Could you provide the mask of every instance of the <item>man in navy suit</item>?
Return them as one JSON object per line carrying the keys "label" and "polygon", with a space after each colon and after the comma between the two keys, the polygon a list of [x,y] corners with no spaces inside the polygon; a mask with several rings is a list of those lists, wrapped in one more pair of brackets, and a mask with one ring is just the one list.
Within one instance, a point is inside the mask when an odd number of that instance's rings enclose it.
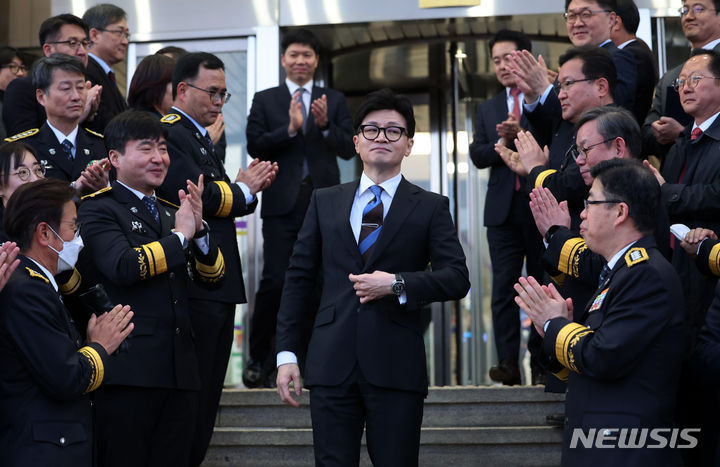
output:
{"label": "man in navy suit", "polygon": [[[411,153],[415,123],[411,101],[386,89],[371,93],[356,114],[354,145],[364,164],[360,180],[314,191],[292,255],[283,290],[277,328],[278,393],[287,404],[298,406],[290,393],[291,382],[299,396],[302,384],[296,355],[303,350],[302,329],[313,323],[304,375],[310,394],[316,465],[358,465],[361,438],[365,427],[369,455],[374,465],[417,466],[423,406],[428,384],[421,308],[431,302],[461,299],[470,287],[465,257],[450,215],[448,198],[421,189],[401,177],[401,162]],[[318,286],[323,294],[319,308],[308,306]]]}
{"label": "man in navy suit", "polygon": [[263,271],[250,324],[250,359],[243,373],[243,381],[249,387],[272,386],[274,382],[273,346],[278,309],[286,268],[313,189],[337,185],[340,180],[336,156],[351,160],[355,155],[352,139],[352,124],[344,96],[337,91],[317,86],[312,79],[319,62],[320,43],[310,31],[300,29],[291,31],[283,37],[281,63],[287,75],[285,82],[277,87],[258,92],[254,97],[247,124],[247,150],[253,157],[278,163],[280,168],[275,182],[264,191],[261,210],[263,239]]}
{"label": "man in navy suit", "polygon": [[[520,128],[529,129],[529,124],[522,111],[523,94],[515,84],[515,77],[507,67],[511,51],[519,50],[531,50],[530,40],[521,32],[502,30],[490,41],[489,45],[497,79],[504,88],[502,92],[479,106],[477,111],[473,141],[470,147],[470,156],[477,168],[491,168],[486,197],[484,215],[492,267],[492,311],[495,342],[499,363],[490,369],[490,378],[506,385],[521,384],[518,362],[520,343],[520,325],[519,310],[513,300],[513,285],[522,272],[523,261],[527,258],[527,274],[539,277],[542,273],[539,259],[542,245],[538,232],[532,228],[532,216],[528,206],[528,198],[524,189],[525,179],[518,176],[505,164],[493,147],[500,139],[505,146],[514,148],[514,140]],[[540,382],[540,371],[533,367],[534,382]]]}

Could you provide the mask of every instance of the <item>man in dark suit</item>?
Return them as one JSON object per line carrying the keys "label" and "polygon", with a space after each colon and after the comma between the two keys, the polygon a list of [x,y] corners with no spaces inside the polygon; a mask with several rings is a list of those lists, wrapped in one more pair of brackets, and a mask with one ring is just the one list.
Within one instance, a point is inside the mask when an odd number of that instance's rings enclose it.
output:
{"label": "man in dark suit", "polygon": [[85,273],[104,285],[110,299],[131,304],[136,314],[136,327],[129,349],[115,356],[108,366],[114,376],[96,397],[99,447],[99,456],[103,466],[156,465],[187,465],[197,421],[198,394],[201,382],[188,301],[188,285],[192,283],[210,289],[216,289],[223,283],[225,267],[224,257],[212,240],[202,220],[202,176],[196,185],[187,181],[188,194],[182,191],[178,207],[153,195],[164,179],[170,162],[165,141],[166,130],[160,121],[144,112],[128,111],[114,118],[107,127],[106,140],[110,160],[117,172],[117,180],[112,186],[85,197],[79,213],[91,273]]}
{"label": "man in dark suit", "polygon": [[110,165],[106,157],[106,151],[102,136],[86,128],[79,127],[79,123],[87,98],[87,90],[85,85],[84,68],[79,59],[63,54],[40,58],[33,66],[33,85],[36,89],[37,100],[45,110],[47,119],[41,128],[30,129],[6,139],[6,141],[22,141],[34,147],[42,163],[46,168],[46,176],[70,182],[72,186],[82,193],[89,193],[106,187],[108,183]]}
{"label": "man in dark suit", "polygon": [[102,86],[102,92],[94,123],[99,132],[104,132],[104,128],[113,117],[128,108],[127,102],[118,88],[114,72],[111,67],[123,61],[126,57],[130,34],[124,10],[112,4],[101,4],[92,7],[85,12],[83,19],[88,26],[91,46],[87,66],[87,77],[93,84]]}
{"label": "man in dark suit", "polygon": [[250,358],[243,372],[243,380],[247,387],[272,386],[274,382],[274,356],[273,349],[277,314],[285,273],[295,240],[304,218],[313,189],[336,185],[340,180],[336,158],[352,159],[355,155],[352,140],[352,124],[344,96],[337,91],[319,86],[312,80],[319,61],[320,43],[309,30],[300,29],[290,31],[283,37],[281,63],[287,75],[285,82],[279,86],[255,94],[247,123],[248,154],[261,159],[276,162],[281,166],[277,181],[263,193],[261,212],[263,239],[263,272],[256,296],[249,329]]}
{"label": "man in dark suit", "polygon": [[[430,302],[461,299],[470,288],[465,258],[449,213],[447,198],[424,190],[406,181],[400,173],[402,159],[411,153],[415,123],[411,101],[386,89],[369,94],[355,117],[355,148],[364,162],[361,180],[315,191],[294,248],[283,291],[277,329],[278,392],[285,403],[298,406],[290,393],[290,383],[299,396],[302,384],[296,356],[303,351],[303,329],[314,322],[305,365],[305,384],[311,388],[310,395],[316,465],[358,465],[360,444],[364,426],[370,458],[375,465],[417,466],[423,405],[428,385],[420,308]],[[309,306],[318,285],[323,291],[318,310]]]}
{"label": "man in dark suit", "polygon": [[[630,429],[674,428],[675,398],[682,358],[682,294],[677,274],[658,250],[651,235],[656,223],[656,213],[660,207],[660,189],[652,174],[637,161],[613,159],[599,163],[591,172],[594,181],[583,212],[582,234],[589,248],[608,260],[591,303],[582,310],[563,298],[553,286],[543,288],[532,278],[521,278],[516,286],[518,305],[527,311],[537,329],[544,332],[543,349],[553,359],[558,373],[568,378],[562,464],[566,466],[643,465],[680,466],[679,449],[650,449],[652,437],[646,435],[638,449],[617,449],[627,441]],[[585,448],[578,440],[580,434],[591,439],[614,449]]]}
{"label": "man in dark suit", "polygon": [[[94,438],[92,393],[114,375],[110,367],[111,355],[134,328],[130,307],[118,305],[99,317],[92,315],[87,328],[87,338],[85,342],[63,303],[54,276],[67,268],[72,268],[82,245],[78,230],[75,203],[76,192],[65,183],[50,178],[19,186],[7,204],[4,219],[5,232],[20,248],[19,266],[0,295],[0,405],[3,415],[0,425],[0,462],[3,466],[54,465],[66,467],[93,465]],[[14,244],[8,243],[1,250],[0,258],[3,262],[0,287],[7,281],[7,267]]]}
{"label": "man in dark suit", "polygon": [[638,9],[633,0],[617,0],[616,17],[616,22],[611,31],[611,37],[613,42],[619,49],[629,51],[633,55],[637,73],[637,93],[633,112],[640,125],[644,122],[651,104],[655,87],[658,81],[658,67],[652,52],[646,43],[635,36],[640,21]]}
{"label": "man in dark suit", "polygon": [[211,438],[232,344],[236,304],[245,303],[246,298],[234,218],[254,212],[257,203],[256,194],[271,183],[277,171],[277,164],[254,160],[245,171],[240,170],[234,180],[230,179],[216,153],[206,128],[215,122],[230,94],[227,90],[223,62],[214,55],[206,53],[190,53],[178,59],[173,77],[173,92],[175,103],[170,113],[161,120],[168,132],[168,151],[171,161],[168,174],[158,192],[172,202],[178,203],[178,190],[184,187],[188,179],[195,180],[202,174],[205,182],[202,198],[204,216],[225,257],[225,284],[218,290],[210,291],[191,285],[189,291],[192,323],[200,366],[202,386],[196,436],[192,443],[189,465],[199,465],[203,459]]}
{"label": "man in dark suit", "polygon": [[[494,149],[496,143],[501,139],[507,147],[514,149],[514,140],[520,128],[529,128],[529,123],[522,113],[523,94],[515,85],[515,78],[506,65],[513,50],[531,50],[531,42],[524,34],[514,31],[502,30],[495,35],[489,45],[497,79],[504,87],[502,92],[479,106],[475,120],[475,131],[470,149],[471,160],[479,168],[491,168],[484,210],[484,223],[486,227],[492,267],[492,304],[493,330],[499,363],[490,369],[490,378],[506,385],[521,384],[518,361],[520,344],[520,319],[519,311],[513,300],[513,285],[522,272],[523,261],[529,274],[539,277],[541,273],[539,257],[542,245],[541,238],[532,226],[532,220],[524,187],[525,181],[509,169]],[[533,385],[541,379],[540,371],[533,365]]]}
{"label": "man in dark suit", "polygon": [[[61,53],[73,56],[79,59],[86,69],[88,62],[87,50],[89,46],[88,31],[87,25],[79,17],[69,14],[62,14],[47,19],[41,24],[39,32],[39,39],[43,54],[48,57],[56,53]],[[45,110],[36,99],[36,89],[33,84],[31,75],[15,80],[8,85],[3,102],[2,118],[8,135],[14,135],[35,128],[39,128],[46,120]],[[87,98],[80,120],[84,125],[95,131],[99,130],[94,124],[94,116],[99,103],[101,86],[92,86],[88,80],[85,85],[88,87]]]}

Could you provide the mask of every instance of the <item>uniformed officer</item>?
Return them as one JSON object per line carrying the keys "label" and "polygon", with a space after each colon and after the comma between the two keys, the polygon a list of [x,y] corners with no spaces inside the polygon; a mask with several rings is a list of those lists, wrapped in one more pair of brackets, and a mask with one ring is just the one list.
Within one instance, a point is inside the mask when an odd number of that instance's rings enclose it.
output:
{"label": "uniformed officer", "polygon": [[6,233],[21,248],[20,264],[0,295],[0,412],[0,466],[92,466],[93,437],[91,392],[113,375],[109,367],[110,356],[133,329],[129,307],[118,306],[98,318],[92,316],[87,328],[87,341],[83,341],[59,295],[54,275],[73,266],[82,243],[78,234],[74,199],[77,193],[65,183],[52,179],[45,179],[23,185],[16,190],[6,207],[4,223]]}
{"label": "uniformed officer", "polygon": [[166,131],[160,121],[142,111],[126,111],[112,119],[106,128],[106,142],[110,161],[117,172],[117,180],[109,187],[86,197],[80,208],[79,216],[83,224],[83,237],[94,276],[103,284],[111,300],[121,299],[132,305],[136,313],[136,328],[127,351],[117,355],[107,366],[114,376],[97,396],[98,452],[103,466],[186,465],[196,421],[197,393],[201,385],[188,304],[188,268],[192,271],[192,282],[203,287],[216,288],[222,283],[225,267],[223,256],[212,241],[202,221],[202,176],[196,185],[187,181],[188,193],[182,192],[179,207],[154,196],[157,188],[164,180],[170,163],[166,143]]}
{"label": "uniformed officer", "polygon": [[[675,426],[675,402],[680,373],[683,341],[682,322],[682,291],[677,273],[657,249],[652,234],[660,199],[660,188],[652,173],[637,161],[614,159],[599,163],[591,172],[594,180],[582,214],[581,232],[589,249],[605,257],[608,263],[601,274],[597,290],[584,310],[572,309],[572,302],[563,298],[552,285],[544,288],[533,278],[521,278],[515,288],[518,293],[517,302],[529,315],[539,332],[544,332],[543,350],[555,361],[557,375],[569,376],[566,400],[566,418],[562,465],[638,465],[671,466],[681,465],[678,450],[644,448],[620,449],[622,430],[637,429],[671,428]],[[600,444],[614,445],[614,449],[587,449],[570,441],[578,435],[580,429],[584,437],[590,436],[595,447],[598,436],[606,436]]]}
{"label": "uniformed officer", "polygon": [[107,154],[100,134],[79,126],[88,93],[85,83],[85,70],[80,59],[63,54],[55,54],[40,59],[33,65],[32,76],[38,102],[46,109],[47,121],[40,129],[34,128],[5,139],[8,141],[23,141],[34,147],[46,169],[46,176],[68,181],[82,193],[89,193],[106,187],[108,183],[110,165],[106,158]]}
{"label": "uniformed officer", "polygon": [[200,363],[202,384],[198,428],[189,465],[200,465],[211,437],[228,362],[233,336],[235,304],[245,303],[246,299],[236,233],[234,218],[253,212],[257,204],[255,194],[270,185],[277,171],[277,164],[256,160],[244,171],[240,170],[234,181],[230,179],[215,152],[206,128],[215,122],[224,104],[231,96],[227,91],[223,61],[208,53],[190,53],[180,58],[174,70],[173,83],[174,107],[162,120],[168,132],[168,151],[171,162],[168,174],[158,193],[173,202],[178,202],[178,190],[184,188],[188,179],[195,180],[200,175],[204,176],[205,186],[202,196],[204,217],[210,226],[213,238],[217,241],[226,259],[226,278],[224,286],[211,293],[191,285],[189,292],[193,324]]}

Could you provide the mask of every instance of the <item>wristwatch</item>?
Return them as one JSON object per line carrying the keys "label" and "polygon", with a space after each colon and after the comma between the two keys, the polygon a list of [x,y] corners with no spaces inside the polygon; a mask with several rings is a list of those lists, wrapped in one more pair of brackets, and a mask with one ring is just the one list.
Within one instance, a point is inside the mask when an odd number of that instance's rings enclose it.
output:
{"label": "wristwatch", "polygon": [[544,237],[545,242],[549,244],[551,241],[553,235],[559,230],[561,226],[557,225],[552,225],[547,231]]}
{"label": "wristwatch", "polygon": [[401,274],[397,273],[396,275],[395,273],[395,279],[392,284],[392,290],[395,295],[398,296],[403,295],[401,294],[405,292],[405,282]]}

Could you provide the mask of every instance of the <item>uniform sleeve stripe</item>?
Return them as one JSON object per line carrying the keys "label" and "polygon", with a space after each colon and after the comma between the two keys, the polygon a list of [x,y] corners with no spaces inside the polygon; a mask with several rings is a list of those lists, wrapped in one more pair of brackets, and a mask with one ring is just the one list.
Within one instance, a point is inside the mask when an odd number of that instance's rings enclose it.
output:
{"label": "uniform sleeve stripe", "polygon": [[148,276],[146,277],[152,277],[156,275],[155,268],[155,262],[153,254],[148,245],[142,245],[141,247],[147,262],[147,266]]}
{"label": "uniform sleeve stripe", "polygon": [[554,169],[550,169],[542,172],[536,177],[535,184],[535,188],[537,188],[542,187],[545,180],[548,176],[558,171]]}
{"label": "uniform sleeve stripe", "polygon": [[160,242],[156,241],[151,243],[143,245],[142,246],[148,257],[150,265],[150,277],[165,273],[167,270],[167,263],[164,250]]}
{"label": "uniform sleeve stripe", "polygon": [[573,350],[579,339],[588,334],[594,332],[589,328],[576,323],[569,323],[562,328],[558,333],[555,343],[556,359],[564,366],[572,371],[579,372],[575,364],[575,358]]}
{"label": "uniform sleeve stripe", "polygon": [[557,378],[566,383],[569,377],[569,371],[567,368],[563,368],[563,369],[557,372],[553,373]]}
{"label": "uniform sleeve stripe", "polygon": [[708,265],[711,272],[716,276],[720,276],[720,242],[719,244],[714,245],[711,250],[709,254]]}
{"label": "uniform sleeve stripe", "polygon": [[557,285],[562,287],[564,284],[566,278],[566,274],[562,273],[559,274],[554,276],[551,276],[551,278]]}
{"label": "uniform sleeve stripe", "polygon": [[81,283],[81,276],[78,270],[74,267],[73,273],[69,280],[63,284],[58,284],[59,291],[64,295],[69,295],[75,293],[78,289]]}
{"label": "uniform sleeve stripe", "polygon": [[573,263],[577,263],[576,255],[585,250],[586,246],[585,241],[579,237],[575,237],[566,241],[561,250],[561,251],[557,267],[558,271],[559,271],[572,276],[577,277],[578,275],[577,267],[573,267]]}
{"label": "uniform sleeve stripe", "polygon": [[218,251],[217,259],[213,265],[202,264],[196,257],[196,268],[200,275],[204,277],[209,278],[215,279],[220,278],[224,275],[225,267],[224,259],[221,251]]}
{"label": "uniform sleeve stripe", "polygon": [[233,194],[231,189],[227,182],[221,181],[214,181],[218,185],[220,189],[221,199],[220,204],[218,210],[215,214],[216,217],[228,217],[232,209],[233,203]]}
{"label": "uniform sleeve stripe", "polygon": [[97,389],[101,384],[104,378],[104,367],[102,359],[96,350],[88,345],[78,350],[89,362],[91,367],[92,372],[89,384],[85,392],[88,393]]}

